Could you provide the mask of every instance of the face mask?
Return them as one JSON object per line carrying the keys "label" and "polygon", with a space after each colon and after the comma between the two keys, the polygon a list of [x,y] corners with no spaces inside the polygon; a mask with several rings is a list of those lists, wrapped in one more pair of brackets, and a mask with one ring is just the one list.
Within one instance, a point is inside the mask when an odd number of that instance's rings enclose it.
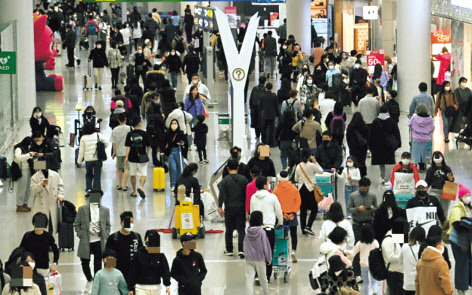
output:
{"label": "face mask", "polygon": [[36,116],[38,118],[40,118],[42,115],[41,111],[40,113],[37,113]]}
{"label": "face mask", "polygon": [[175,52],[171,52],[171,55],[174,56],[175,54]]}
{"label": "face mask", "polygon": [[468,197],[461,198],[462,202],[467,205],[469,205],[471,201],[471,197],[470,196]]}
{"label": "face mask", "polygon": [[303,69],[303,72],[308,72],[308,69]]}
{"label": "face mask", "polygon": [[35,143],[39,146],[44,142],[42,141],[38,141]]}
{"label": "face mask", "polygon": [[467,87],[467,82],[464,82],[460,84],[462,85],[460,86]]}
{"label": "face mask", "polygon": [[93,113],[86,113],[86,116],[90,118],[91,117],[93,116]]}
{"label": "face mask", "polygon": [[124,228],[125,231],[130,232],[131,232],[131,231],[133,228],[134,224],[132,223],[130,223],[130,227],[128,228]]}
{"label": "face mask", "polygon": [[354,163],[350,162],[347,162],[347,166],[349,167],[353,167]]}
{"label": "face mask", "polygon": [[171,124],[171,127],[172,131],[176,131],[178,126],[173,124],[172,126]]}
{"label": "face mask", "polygon": [[307,80],[307,84],[311,85],[313,81],[311,80]]}
{"label": "face mask", "polygon": [[33,269],[35,268],[35,262],[28,262],[29,266]]}
{"label": "face mask", "polygon": [[425,197],[427,194],[427,192],[425,191],[417,191],[418,196],[421,197]]}
{"label": "face mask", "polygon": [[355,64],[355,68],[357,69],[360,68],[360,64]]}
{"label": "face mask", "polygon": [[192,83],[196,85],[197,83],[198,85],[199,80],[192,80]]}
{"label": "face mask", "polygon": [[159,104],[159,100],[157,100],[153,101],[154,104],[157,105]]}
{"label": "face mask", "polygon": [[142,54],[143,51],[142,50],[138,50],[138,53],[141,54]]}
{"label": "face mask", "polygon": [[324,146],[328,146],[330,142],[330,140],[323,140],[323,144]]}
{"label": "face mask", "polygon": [[286,50],[287,48],[287,46],[282,46],[284,47],[282,48]]}
{"label": "face mask", "polygon": [[410,159],[403,159],[401,160],[402,164],[407,165],[411,164],[410,163]]}
{"label": "face mask", "polygon": [[334,69],[334,67],[335,66],[331,65],[330,64],[329,69]]}
{"label": "face mask", "polygon": [[447,91],[450,91],[451,87],[445,87],[446,92]]}
{"label": "face mask", "polygon": [[434,158],[433,161],[437,164],[443,163],[441,162],[443,161],[442,157],[440,158]]}
{"label": "face mask", "polygon": [[326,64],[329,60],[330,59],[325,59],[324,61]]}
{"label": "face mask", "polygon": [[101,45],[97,45],[97,48],[100,49],[103,47]]}
{"label": "face mask", "polygon": [[364,196],[367,195],[368,192],[359,190],[360,195]]}

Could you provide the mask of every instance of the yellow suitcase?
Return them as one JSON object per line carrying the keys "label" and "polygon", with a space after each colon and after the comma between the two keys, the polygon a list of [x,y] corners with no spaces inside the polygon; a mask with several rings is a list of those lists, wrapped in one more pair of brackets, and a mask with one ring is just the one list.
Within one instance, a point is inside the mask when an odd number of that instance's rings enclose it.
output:
{"label": "yellow suitcase", "polygon": [[153,170],[153,187],[154,191],[164,191],[165,189],[165,171],[163,167],[155,167]]}

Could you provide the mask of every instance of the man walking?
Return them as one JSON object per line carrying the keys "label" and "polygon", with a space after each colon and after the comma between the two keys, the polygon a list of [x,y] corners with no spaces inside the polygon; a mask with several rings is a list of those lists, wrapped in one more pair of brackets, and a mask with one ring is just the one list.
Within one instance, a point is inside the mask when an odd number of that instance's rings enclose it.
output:
{"label": "man walking", "polygon": [[231,159],[228,161],[227,168],[230,174],[224,177],[219,187],[219,213],[221,217],[225,216],[225,226],[226,230],[225,235],[226,250],[223,253],[228,256],[233,256],[233,231],[238,230],[238,242],[239,258],[245,258],[243,250],[243,243],[245,235],[245,211],[246,189],[248,182],[246,178],[238,173],[239,164],[237,159]]}
{"label": "man walking", "polygon": [[274,73],[276,61],[277,51],[277,44],[275,38],[272,37],[272,32],[270,29],[267,34],[267,36],[264,40],[264,48],[265,58],[264,56],[265,64],[265,70],[267,74],[267,78],[269,78],[269,74],[270,72],[270,77],[274,78]]}
{"label": "man walking", "polygon": [[256,139],[257,140],[260,138],[262,129],[261,130],[262,125],[262,121],[260,109],[260,102],[261,98],[266,93],[265,89],[266,77],[260,75],[259,80],[259,84],[252,89],[249,101],[249,105],[251,118],[251,123],[250,127],[255,129]]}
{"label": "man walking", "polygon": [[67,67],[74,67],[74,53],[76,42],[77,36],[74,30],[72,30],[72,27],[69,23],[66,27],[66,36],[63,45],[67,50],[67,54],[68,62],[66,66]]}
{"label": "man walking", "polygon": [[261,97],[259,105],[262,115],[262,142],[273,147],[275,146],[274,137],[274,133],[275,119],[279,114],[279,107],[277,95],[274,93],[272,93],[273,85],[270,83],[266,83],[266,93]]}
{"label": "man walking", "polygon": [[[137,191],[141,198],[145,198],[145,194],[143,190],[147,175],[147,164],[149,161],[150,142],[146,131],[142,130],[142,121],[140,116],[137,116],[133,124],[134,130],[128,133],[125,143],[126,148],[125,165],[129,165],[129,170],[131,178],[131,182],[133,191],[130,197],[137,197]],[[140,185],[137,189],[137,177],[140,177]]]}

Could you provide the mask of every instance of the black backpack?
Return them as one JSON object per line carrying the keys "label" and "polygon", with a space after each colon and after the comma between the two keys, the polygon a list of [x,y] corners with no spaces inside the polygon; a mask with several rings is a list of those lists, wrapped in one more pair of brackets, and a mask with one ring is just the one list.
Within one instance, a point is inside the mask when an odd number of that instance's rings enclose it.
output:
{"label": "black backpack", "polygon": [[287,106],[283,114],[283,118],[285,118],[288,113],[290,113],[292,114],[294,119],[297,120],[298,120],[297,116],[295,114],[294,103],[295,105],[296,100],[293,100],[293,101],[290,105],[289,100],[288,98],[286,101],[285,99],[286,106]]}
{"label": "black backpack", "polygon": [[77,215],[76,206],[72,203],[70,201],[64,200],[62,202],[63,206],[62,207],[62,222],[64,223],[73,224],[75,221]]}
{"label": "black backpack", "polygon": [[176,38],[175,40],[176,42],[175,50],[182,54],[183,53],[185,52],[185,46],[184,48],[183,38],[181,39],[180,40]]}
{"label": "black backpack", "polygon": [[[378,281],[381,281],[386,279],[387,278],[388,270],[390,263],[389,263],[386,268],[385,263],[385,261],[384,261],[381,248],[376,248],[371,250],[369,256],[368,260],[369,264],[369,269],[371,273],[373,278]],[[389,235],[384,238],[392,237],[393,236]]]}

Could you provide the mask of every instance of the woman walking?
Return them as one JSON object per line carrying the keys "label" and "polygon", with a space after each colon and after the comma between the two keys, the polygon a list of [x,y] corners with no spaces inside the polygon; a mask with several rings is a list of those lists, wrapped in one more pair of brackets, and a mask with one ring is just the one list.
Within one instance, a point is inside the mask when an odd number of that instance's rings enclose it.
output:
{"label": "woman walking", "polygon": [[445,143],[449,143],[449,132],[452,125],[454,119],[457,115],[458,107],[459,109],[459,104],[456,96],[453,90],[451,90],[451,85],[449,81],[444,81],[438,94],[437,94],[435,106],[434,116],[436,116],[439,110],[441,111],[441,115],[443,123],[443,128]]}
{"label": "woman walking", "polygon": [[18,165],[21,170],[21,177],[15,181],[16,201],[16,205],[17,207],[16,212],[27,212],[31,211],[31,207],[28,207],[28,202],[30,198],[31,194],[30,181],[31,183],[31,169],[30,164],[32,164],[32,160],[36,153],[30,151],[32,141],[31,137],[25,137],[22,141],[14,146],[14,160]]}
{"label": "woman walking", "polygon": [[[194,128],[196,124],[198,115],[203,115],[203,103],[200,94],[199,94],[197,86],[194,85],[190,87],[190,89],[189,94],[185,101],[184,105],[184,109],[185,111],[193,116],[192,120],[189,122],[190,128]],[[192,137],[190,134],[188,140],[190,147],[192,144]]]}
{"label": "woman walking", "polygon": [[110,48],[107,53],[107,55],[108,65],[111,71],[112,76],[111,79],[112,85],[112,89],[116,89],[118,85],[118,80],[119,76],[120,68],[123,67],[123,58],[119,49],[118,50],[119,44],[115,42],[111,42],[110,47]]}
{"label": "woman walking", "polygon": [[361,112],[355,112],[347,128],[346,135],[346,140],[350,151],[350,155],[355,157],[357,166],[360,171],[361,177],[365,177],[367,174],[366,161],[367,153],[369,138],[369,129],[364,121]]}
{"label": "woman walking", "polygon": [[439,151],[435,151],[432,156],[432,160],[431,167],[427,171],[425,180],[428,184],[430,188],[429,195],[434,196],[439,199],[440,203],[445,215],[448,213],[451,201],[444,199],[440,197],[442,193],[443,187],[446,181],[454,182],[454,176],[450,167],[446,165],[445,159],[443,154]]}

